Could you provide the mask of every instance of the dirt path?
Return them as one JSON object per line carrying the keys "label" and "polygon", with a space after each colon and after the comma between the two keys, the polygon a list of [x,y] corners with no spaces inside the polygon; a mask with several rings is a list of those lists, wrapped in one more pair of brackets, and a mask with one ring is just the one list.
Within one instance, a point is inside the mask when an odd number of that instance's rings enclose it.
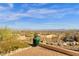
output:
{"label": "dirt path", "polygon": [[12,54],[11,56],[68,56],[65,54],[61,53],[51,50],[46,49],[38,46],[39,47],[32,47],[28,49],[17,52]]}

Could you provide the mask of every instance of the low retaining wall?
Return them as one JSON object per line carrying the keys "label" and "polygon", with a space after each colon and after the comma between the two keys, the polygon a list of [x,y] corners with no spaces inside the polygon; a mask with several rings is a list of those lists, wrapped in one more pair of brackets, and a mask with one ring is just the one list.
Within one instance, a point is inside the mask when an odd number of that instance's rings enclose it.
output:
{"label": "low retaining wall", "polygon": [[71,56],[79,56],[79,52],[70,50],[57,46],[50,45],[44,44],[41,43],[39,46],[49,49],[57,51]]}

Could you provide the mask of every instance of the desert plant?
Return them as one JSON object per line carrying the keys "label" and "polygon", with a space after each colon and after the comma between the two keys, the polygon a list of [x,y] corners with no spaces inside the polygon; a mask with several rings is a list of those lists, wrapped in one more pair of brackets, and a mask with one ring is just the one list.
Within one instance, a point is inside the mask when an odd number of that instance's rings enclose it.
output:
{"label": "desert plant", "polygon": [[20,48],[28,47],[29,46],[26,42],[19,40],[17,40],[17,34],[16,36],[14,32],[13,34],[13,31],[9,29],[1,29],[0,32],[0,54],[4,54],[17,49]]}

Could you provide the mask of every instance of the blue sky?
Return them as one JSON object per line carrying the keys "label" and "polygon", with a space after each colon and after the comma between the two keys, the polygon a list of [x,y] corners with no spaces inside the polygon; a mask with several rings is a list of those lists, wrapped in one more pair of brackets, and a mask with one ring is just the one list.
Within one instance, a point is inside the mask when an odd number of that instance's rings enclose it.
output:
{"label": "blue sky", "polygon": [[7,4],[9,3],[0,3],[0,25],[1,29],[3,27],[7,27],[17,29],[28,29],[32,30],[30,29],[34,30],[47,29],[79,29],[79,4],[73,4],[65,3],[67,4],[63,3],[62,4],[56,3],[48,3],[50,4],[44,3],[37,3],[39,4],[33,3],[22,3],[24,4],[20,3],[14,3],[16,4],[12,3]]}

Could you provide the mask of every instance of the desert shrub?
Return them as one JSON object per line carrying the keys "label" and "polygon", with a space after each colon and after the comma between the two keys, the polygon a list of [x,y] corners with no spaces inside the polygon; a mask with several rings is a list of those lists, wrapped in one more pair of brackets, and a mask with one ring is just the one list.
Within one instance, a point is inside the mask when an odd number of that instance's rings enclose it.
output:
{"label": "desert shrub", "polygon": [[17,40],[17,35],[14,35],[13,31],[12,31],[8,29],[4,29],[0,30],[0,54],[4,54],[17,49],[20,48],[28,47],[29,46],[26,42],[19,40]]}
{"label": "desert shrub", "polygon": [[0,40],[6,40],[12,37],[12,33],[14,33],[10,30],[5,28],[6,29],[0,29]]}
{"label": "desert shrub", "polygon": [[30,46],[26,43],[26,42],[18,40],[4,40],[6,41],[1,41],[0,44],[0,53],[3,53],[1,54],[5,53],[4,54],[14,50],[19,49],[17,48],[22,48]]}

